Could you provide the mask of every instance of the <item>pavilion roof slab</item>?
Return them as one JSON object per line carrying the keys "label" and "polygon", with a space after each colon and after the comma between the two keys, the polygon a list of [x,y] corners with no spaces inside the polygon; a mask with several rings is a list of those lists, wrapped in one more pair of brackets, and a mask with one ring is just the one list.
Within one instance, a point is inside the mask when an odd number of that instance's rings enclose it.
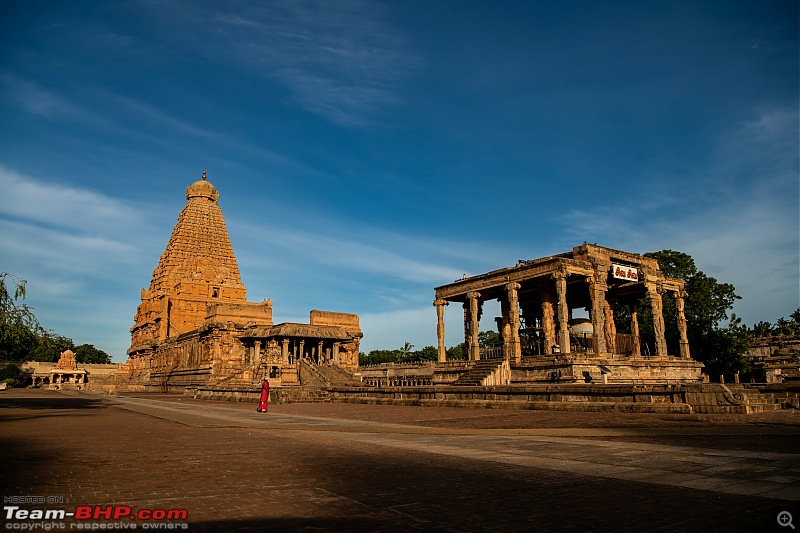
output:
{"label": "pavilion roof slab", "polygon": [[503,289],[506,284],[515,282],[520,283],[533,280],[541,280],[561,271],[568,275],[592,276],[594,272],[592,265],[589,261],[571,259],[563,256],[551,256],[546,258],[493,271],[488,273],[459,280],[453,283],[435,288],[436,297],[447,300],[458,301],[464,301],[467,297],[467,293],[475,291],[480,292],[490,292]]}

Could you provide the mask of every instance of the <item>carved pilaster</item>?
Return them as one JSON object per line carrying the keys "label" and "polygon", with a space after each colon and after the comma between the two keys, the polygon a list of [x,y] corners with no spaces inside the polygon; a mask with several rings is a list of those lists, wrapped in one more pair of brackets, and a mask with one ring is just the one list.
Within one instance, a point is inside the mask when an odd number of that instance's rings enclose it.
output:
{"label": "carved pilaster", "polygon": [[437,315],[437,335],[438,357],[438,362],[442,363],[446,361],[445,333],[444,316],[444,307],[450,303],[443,299],[436,299],[433,304],[435,306]]}
{"label": "carved pilaster", "polygon": [[464,325],[464,351],[463,355],[466,359],[470,359],[472,351],[471,347],[472,339],[470,329],[470,325],[471,321],[470,316],[470,308],[469,299],[462,304],[463,309]]}
{"label": "carved pilaster", "polygon": [[607,290],[606,279],[605,281],[606,274],[604,273],[597,273],[593,276],[586,279],[589,284],[591,304],[591,320],[593,328],[593,337],[592,342],[595,355],[598,356],[607,352],[605,333],[605,320],[603,315],[605,306],[605,295]]}
{"label": "carved pilaster", "polygon": [[512,282],[504,286],[507,292],[508,310],[508,326],[509,332],[508,339],[504,339],[504,357],[512,361],[518,365],[521,361],[521,349],[519,335],[520,322],[519,315],[518,294],[517,292],[520,287],[519,283]]}
{"label": "carved pilaster", "polygon": [[467,293],[469,308],[470,319],[469,323],[470,343],[470,352],[469,359],[476,361],[480,359],[479,335],[480,306],[480,293],[474,291]]}
{"label": "carved pilaster", "polygon": [[544,354],[551,354],[553,345],[556,344],[556,333],[554,296],[551,289],[545,289],[542,294],[542,325],[544,340]]}
{"label": "carved pilaster", "polygon": [[677,322],[679,334],[679,343],[680,357],[686,359],[691,359],[687,329],[687,325],[684,308],[685,298],[687,295],[686,291],[681,290],[675,293],[675,299],[677,314]]}
{"label": "carved pilaster", "polygon": [[655,284],[646,282],[645,286],[647,294],[647,298],[650,303],[652,311],[655,337],[655,342],[656,356],[663,357],[667,355],[665,332],[665,324],[663,316],[663,308],[662,295],[663,289]]}
{"label": "carved pilaster", "polygon": [[289,364],[289,338],[284,338],[281,342],[281,358],[284,364]]}
{"label": "carved pilaster", "polygon": [[639,334],[638,318],[637,311],[634,309],[631,314],[631,333],[633,337],[633,351],[632,355],[635,357],[641,356],[640,333]]}
{"label": "carved pilaster", "polygon": [[558,337],[561,354],[570,353],[569,322],[569,311],[566,294],[567,290],[567,275],[565,271],[560,271],[553,274],[552,277],[555,281],[556,291],[558,299],[557,307],[558,329]]}

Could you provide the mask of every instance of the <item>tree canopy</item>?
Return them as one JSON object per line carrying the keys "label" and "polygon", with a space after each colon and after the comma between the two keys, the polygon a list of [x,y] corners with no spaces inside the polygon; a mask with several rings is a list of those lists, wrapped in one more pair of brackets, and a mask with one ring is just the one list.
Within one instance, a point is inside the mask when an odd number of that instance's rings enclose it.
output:
{"label": "tree canopy", "polygon": [[70,349],[74,351],[77,363],[111,363],[111,358],[107,353],[87,343],[76,347],[72,339],[44,329],[39,323],[31,307],[23,302],[26,295],[27,281],[9,273],[3,272],[0,275],[0,360],[11,361],[21,361],[26,360],[46,362],[56,362],[63,351]]}
{"label": "tree canopy", "polygon": [[[407,342],[401,347],[394,350],[384,350],[378,349],[370,351],[368,354],[362,353],[359,354],[359,365],[364,366],[388,363],[411,363],[438,360],[438,351],[436,347],[432,346],[426,346],[419,350],[412,350],[415,346]],[[462,344],[447,349],[447,360],[463,358]]]}
{"label": "tree canopy", "polygon": [[[729,315],[735,301],[741,297],[736,294],[733,284],[719,282],[714,278],[697,269],[693,258],[686,253],[670,250],[663,250],[644,255],[656,259],[662,272],[667,276],[684,280],[687,295],[685,299],[685,316],[687,324],[687,333],[692,357],[706,365],[705,372],[714,377],[724,374],[730,375],[747,369],[743,356],[749,345],[749,334],[747,329],[735,315]],[[673,297],[667,293],[664,297],[664,319],[669,326],[667,330],[667,341],[672,353],[677,353],[677,312]]]}
{"label": "tree canopy", "polygon": [[779,318],[774,325],[766,321],[761,321],[754,325],[750,332],[753,337],[782,336],[800,336],[800,307],[791,313],[789,321],[784,317]]}
{"label": "tree canopy", "polygon": [[22,302],[25,298],[27,281],[11,274],[2,271],[0,275],[0,359],[15,361],[23,360],[27,355],[38,343],[38,339],[44,331],[33,313],[33,309]]}

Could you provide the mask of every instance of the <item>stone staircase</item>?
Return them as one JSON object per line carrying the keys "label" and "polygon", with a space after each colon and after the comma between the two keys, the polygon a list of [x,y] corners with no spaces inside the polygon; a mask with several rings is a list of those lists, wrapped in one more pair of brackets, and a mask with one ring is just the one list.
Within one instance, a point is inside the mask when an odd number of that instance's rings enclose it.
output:
{"label": "stone staircase", "polygon": [[313,387],[281,387],[271,390],[270,395],[273,402],[282,404],[297,403],[331,403],[331,395],[326,389]]}
{"label": "stone staircase", "polygon": [[361,386],[361,382],[355,378],[352,374],[336,364],[328,364],[318,365],[306,360],[300,362],[300,376],[302,385],[307,385],[325,387],[346,387]]}
{"label": "stone staircase", "polygon": [[503,363],[503,359],[488,359],[477,361],[467,372],[463,374],[451,384],[457,386],[479,386],[484,385],[484,381],[492,375]]}

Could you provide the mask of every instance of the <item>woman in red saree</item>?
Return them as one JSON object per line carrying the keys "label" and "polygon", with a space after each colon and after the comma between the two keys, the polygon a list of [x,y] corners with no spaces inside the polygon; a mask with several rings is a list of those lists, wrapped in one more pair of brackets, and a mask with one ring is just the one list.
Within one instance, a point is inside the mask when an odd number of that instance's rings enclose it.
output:
{"label": "woman in red saree", "polygon": [[260,412],[268,412],[269,392],[269,382],[265,379],[262,384],[262,388],[257,411]]}

